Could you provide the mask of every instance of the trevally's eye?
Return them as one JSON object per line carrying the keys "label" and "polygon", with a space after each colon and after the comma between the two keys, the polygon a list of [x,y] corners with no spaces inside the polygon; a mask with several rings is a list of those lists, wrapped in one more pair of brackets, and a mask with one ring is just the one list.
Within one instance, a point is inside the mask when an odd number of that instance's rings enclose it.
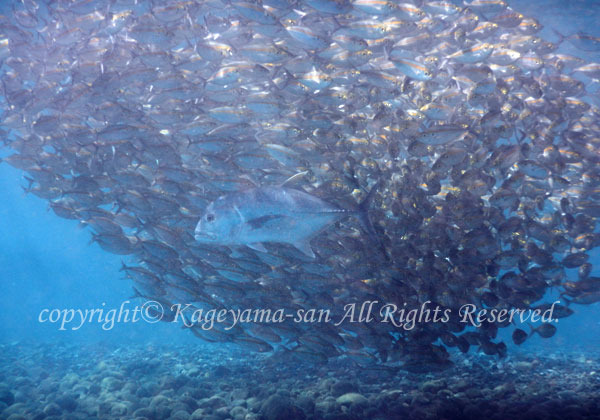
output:
{"label": "trevally's eye", "polygon": [[213,214],[210,214],[206,215],[206,220],[209,222],[211,222],[215,220],[215,215]]}

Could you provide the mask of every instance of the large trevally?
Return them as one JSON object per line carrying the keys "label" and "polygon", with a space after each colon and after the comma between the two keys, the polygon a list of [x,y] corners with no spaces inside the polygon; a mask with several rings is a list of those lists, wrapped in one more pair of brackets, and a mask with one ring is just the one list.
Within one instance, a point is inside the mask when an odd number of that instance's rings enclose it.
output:
{"label": "large trevally", "polygon": [[253,249],[266,252],[262,243],[269,242],[291,244],[308,256],[315,257],[310,244],[310,240],[332,223],[352,215],[357,217],[369,235],[374,236],[374,229],[368,218],[367,211],[376,187],[374,187],[363,202],[356,209],[350,210],[333,205],[305,192],[280,186],[255,187],[244,191],[230,193],[220,197],[208,205],[195,229],[195,238],[198,242],[210,244],[232,246],[246,245]]}

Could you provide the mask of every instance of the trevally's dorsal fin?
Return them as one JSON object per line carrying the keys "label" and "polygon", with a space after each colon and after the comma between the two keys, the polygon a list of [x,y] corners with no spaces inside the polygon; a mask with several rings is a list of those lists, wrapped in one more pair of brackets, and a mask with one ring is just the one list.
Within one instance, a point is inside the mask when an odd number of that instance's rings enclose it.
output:
{"label": "trevally's dorsal fin", "polygon": [[306,170],[295,174],[288,178],[282,183],[278,186],[280,187],[283,187],[288,184],[296,181],[308,174],[308,170]]}

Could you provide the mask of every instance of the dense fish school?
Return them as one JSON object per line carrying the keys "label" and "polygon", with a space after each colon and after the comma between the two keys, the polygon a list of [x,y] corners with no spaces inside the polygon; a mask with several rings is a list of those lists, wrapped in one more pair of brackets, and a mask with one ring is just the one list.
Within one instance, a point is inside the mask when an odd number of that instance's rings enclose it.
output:
{"label": "dense fish school", "polygon": [[[458,309],[466,303],[489,309],[549,308],[542,299],[550,287],[562,293],[555,317],[570,316],[574,304],[600,302],[600,278],[592,276],[587,252],[600,244],[596,226],[600,211],[599,109],[585,98],[587,85],[600,76],[599,65],[555,51],[563,41],[583,51],[598,51],[600,40],[585,34],[561,36],[556,44],[539,37],[540,23],[511,9],[501,0],[474,0],[459,6],[445,1],[304,0],[223,1],[52,1],[47,5],[25,0],[0,20],[1,120],[5,145],[15,152],[4,161],[26,172],[26,191],[46,199],[57,216],[80,221],[91,229],[93,238],[105,251],[131,256],[123,271],[132,281],[137,296],[161,302],[166,309],[177,302],[198,309],[330,309],[333,318],[342,318],[345,304],[376,300],[410,310],[429,305],[452,310],[448,323],[418,323],[410,330],[386,322],[300,323],[217,323],[209,330],[196,323],[187,327],[200,338],[317,362],[340,356],[365,364],[401,362],[406,369],[450,365],[450,347],[504,357],[508,346],[496,339],[498,328],[513,327],[509,322],[486,321],[477,329],[460,322]],[[304,248],[268,230],[271,223],[300,209],[283,207],[276,218],[267,210],[249,224],[263,228],[259,243],[212,244],[194,239],[196,226],[210,204],[223,197],[259,188],[277,192],[286,187],[327,208],[356,212],[364,201],[373,233],[356,217],[332,217],[303,233]],[[546,338],[555,334],[555,324],[546,324],[532,331]],[[511,337],[519,345],[530,335],[517,328]]]}

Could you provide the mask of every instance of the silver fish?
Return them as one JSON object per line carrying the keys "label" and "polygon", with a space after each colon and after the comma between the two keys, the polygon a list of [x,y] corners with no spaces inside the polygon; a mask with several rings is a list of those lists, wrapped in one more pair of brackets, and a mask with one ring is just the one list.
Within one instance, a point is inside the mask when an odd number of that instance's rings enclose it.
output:
{"label": "silver fish", "polygon": [[195,240],[202,243],[231,246],[244,245],[259,251],[267,252],[262,243],[266,242],[285,243],[292,245],[311,258],[316,257],[310,245],[311,239],[333,223],[351,215],[357,216],[368,232],[372,235],[373,229],[367,215],[367,208],[372,198],[375,187],[356,210],[347,210],[326,202],[317,197],[301,191],[284,187],[269,186],[255,188],[222,196],[209,204],[195,229]]}

